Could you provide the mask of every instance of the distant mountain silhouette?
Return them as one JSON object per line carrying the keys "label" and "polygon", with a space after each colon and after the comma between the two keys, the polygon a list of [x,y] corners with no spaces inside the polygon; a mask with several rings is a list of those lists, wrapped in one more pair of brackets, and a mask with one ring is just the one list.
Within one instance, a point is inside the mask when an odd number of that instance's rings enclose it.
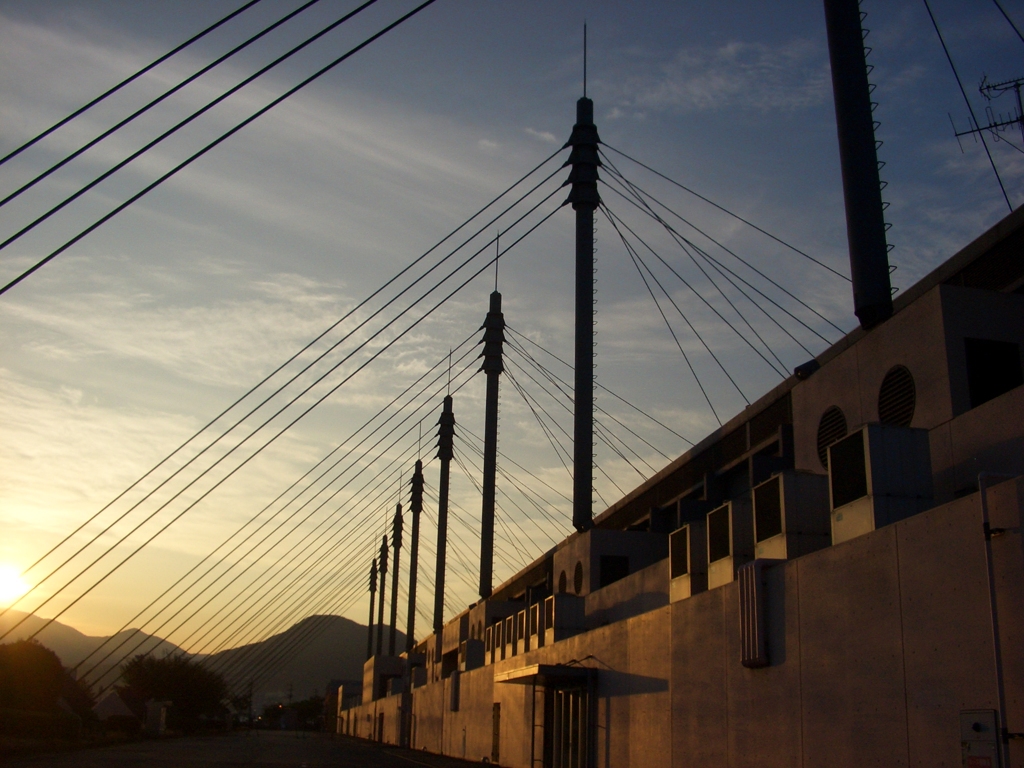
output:
{"label": "distant mountain silhouette", "polygon": [[[114,668],[125,654],[132,650],[132,655],[146,652],[162,657],[172,653],[182,653],[180,648],[160,638],[132,629],[125,630],[110,638],[106,636],[89,636],[72,627],[55,620],[33,638],[56,653],[65,667],[73,668],[86,658],[78,671],[79,677],[99,662],[97,669],[87,676],[91,682],[103,679],[104,684],[109,681]],[[2,641],[8,643],[29,637],[46,624],[47,620],[34,615],[12,609],[0,618],[0,635],[25,618],[24,622]],[[107,660],[99,661],[109,652],[116,649]],[[90,657],[102,644],[103,648]]]}
{"label": "distant mountain silhouette", "polygon": [[[253,682],[254,705],[288,700],[289,696],[296,700],[324,694],[327,684],[332,681],[361,682],[367,642],[367,627],[346,618],[332,615],[316,615],[302,620],[285,631],[260,642],[222,651],[207,657],[201,655],[196,657],[223,674],[234,692],[245,692]],[[106,654],[120,644],[116,651],[87,677],[96,688],[104,686],[113,680],[123,656],[149,652],[161,657],[173,653],[183,653],[179,647],[158,637],[134,630],[126,630],[118,634],[97,653],[86,661],[78,672],[82,674]],[[109,638],[89,636],[59,621],[54,621],[34,638],[55,652],[66,667],[74,667]],[[12,642],[27,637],[44,625],[47,620],[29,614],[27,620],[2,642]],[[11,610],[0,619],[0,635],[27,615],[23,612]],[[396,632],[396,648],[400,653],[405,647],[405,633]]]}
{"label": "distant mountain silhouette", "polygon": [[[290,695],[296,700],[324,694],[326,686],[332,680],[361,681],[366,652],[367,627],[346,618],[332,615],[318,615],[304,619],[285,631],[259,643],[223,651],[211,657],[216,669],[222,670],[233,690],[247,691],[251,677],[255,676],[254,699],[258,705],[260,698],[267,703],[287,700]],[[405,633],[396,632],[396,650],[401,653],[405,645]],[[261,669],[270,672],[261,683]],[[387,635],[385,631],[385,652],[387,648]]]}

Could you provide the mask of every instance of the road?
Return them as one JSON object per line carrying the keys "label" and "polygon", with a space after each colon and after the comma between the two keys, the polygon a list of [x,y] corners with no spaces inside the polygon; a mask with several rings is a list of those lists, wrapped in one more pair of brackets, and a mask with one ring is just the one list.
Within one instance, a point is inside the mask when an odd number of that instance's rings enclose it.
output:
{"label": "road", "polygon": [[230,768],[249,766],[265,768],[412,768],[419,766],[434,768],[465,768],[472,764],[460,760],[404,749],[383,746],[355,738],[312,733],[254,731],[212,736],[140,741],[116,746],[17,758],[3,762],[13,768],[126,768],[138,766],[149,768]]}

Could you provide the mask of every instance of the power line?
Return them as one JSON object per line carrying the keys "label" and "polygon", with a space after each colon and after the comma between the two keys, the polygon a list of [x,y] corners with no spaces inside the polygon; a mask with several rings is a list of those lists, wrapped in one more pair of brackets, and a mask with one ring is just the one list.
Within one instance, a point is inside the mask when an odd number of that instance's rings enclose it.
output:
{"label": "power line", "polygon": [[[305,4],[287,14],[283,17],[241,43],[132,113],[103,132],[78,149],[0,200],[0,207],[11,201],[87,151],[149,110],[162,102],[223,62],[320,1],[321,0],[309,0]],[[357,13],[377,0],[371,0],[354,13]],[[186,123],[179,124],[169,132],[174,132]],[[102,180],[105,176],[97,180],[94,184]],[[201,112],[193,116],[197,117]]]}
{"label": "power line", "polygon": [[186,48],[206,35],[261,1],[262,0],[251,0],[203,30],[182,43],[87,103],[22,145],[0,159],[0,166],[40,141],[80,115]]}
{"label": "power line", "polygon": [[[415,8],[317,71],[195,153],[105,215],[1,288],[0,295],[5,293],[63,252],[175,174],[304,87],[436,1],[426,0]],[[28,230],[24,228],[13,236],[0,243],[0,250]],[[113,169],[113,171],[140,154],[135,153]],[[85,190],[81,190],[59,206],[64,205]],[[48,217],[59,208],[54,208],[44,216]],[[30,227],[43,219],[39,218]],[[109,171],[101,179],[109,175]]]}
{"label": "power line", "polygon": [[[979,126],[972,107],[938,25],[928,0],[922,0],[938,37],[944,53],[956,80],[958,87],[967,106],[973,125]],[[979,133],[983,146],[1008,208],[1012,213],[1013,209],[1006,191],[982,131]]]}

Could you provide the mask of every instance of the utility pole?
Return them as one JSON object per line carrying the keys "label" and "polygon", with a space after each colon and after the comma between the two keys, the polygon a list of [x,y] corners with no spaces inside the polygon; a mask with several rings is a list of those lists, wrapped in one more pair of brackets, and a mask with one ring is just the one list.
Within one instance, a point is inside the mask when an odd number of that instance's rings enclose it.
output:
{"label": "utility pole", "polygon": [[483,340],[484,348],[481,356],[484,360],[480,370],[486,374],[485,422],[483,468],[480,572],[479,593],[481,598],[487,598],[492,594],[495,511],[496,460],[497,450],[499,389],[499,377],[503,370],[503,361],[502,357],[505,325],[501,308],[501,295],[496,289],[490,296],[490,307],[483,325],[484,333]]}
{"label": "utility pole", "polygon": [[403,523],[402,514],[402,505],[398,502],[393,522],[393,529],[392,544],[394,552],[391,608],[388,652],[390,656],[395,656],[398,592],[398,587],[400,567],[400,552],[402,544]]}
{"label": "utility pole", "polygon": [[593,119],[593,102],[585,96],[577,100],[577,119],[566,147],[573,147],[566,165],[572,168],[567,183],[572,187],[565,203],[571,204],[576,214],[575,357],[574,400],[573,523],[577,531],[585,531],[593,527],[592,496],[593,489],[594,323],[594,212],[601,202],[597,189],[598,168],[601,164],[597,148],[600,141]]}
{"label": "utility pole", "polygon": [[453,444],[455,421],[452,397],[448,394],[444,399],[443,409],[439,422],[438,456],[440,463],[437,552],[435,579],[435,585],[433,627],[434,632],[440,634],[443,628],[444,592],[447,536],[448,502],[449,494],[450,461],[453,457]]}
{"label": "utility pole", "polygon": [[376,644],[376,654],[381,656],[383,649],[384,617],[386,583],[387,566],[388,554],[388,543],[387,536],[384,534],[380,550],[379,570],[380,576],[380,597],[378,619],[378,632]]}
{"label": "utility pole", "polygon": [[367,660],[373,656],[374,616],[375,598],[377,587],[377,561],[374,557],[371,567],[369,577],[370,604],[369,609],[369,617],[367,627],[367,652],[366,656]]}
{"label": "utility pole", "polygon": [[422,469],[422,462],[417,460],[411,483],[411,497],[410,508],[412,516],[412,523],[410,559],[409,604],[408,609],[406,651],[411,651],[415,641],[414,629],[415,625],[417,579],[418,561],[418,550],[420,515],[422,511],[424,483]]}

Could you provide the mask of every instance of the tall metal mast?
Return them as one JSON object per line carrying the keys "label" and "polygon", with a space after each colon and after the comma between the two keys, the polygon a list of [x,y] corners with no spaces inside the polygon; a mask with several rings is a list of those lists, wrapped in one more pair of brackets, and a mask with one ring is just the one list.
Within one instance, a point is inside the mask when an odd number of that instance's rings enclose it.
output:
{"label": "tall metal mast", "polygon": [[409,598],[406,640],[406,652],[411,651],[415,641],[415,624],[419,531],[420,515],[422,511],[424,483],[421,460],[417,460],[411,483],[412,490],[410,508],[412,516],[412,523],[410,557]]}
{"label": "tall metal mast", "polygon": [[452,398],[448,394],[444,399],[443,409],[439,422],[438,456],[440,464],[437,553],[435,580],[433,628],[435,633],[440,633],[443,629],[444,591],[446,557],[450,462],[453,457],[453,444],[455,421]]}
{"label": "tall metal mast", "polygon": [[384,616],[387,566],[388,556],[388,545],[387,536],[383,535],[379,558],[380,590],[380,600],[378,610],[378,632],[376,644],[376,651],[377,655],[381,655],[383,650]]}
{"label": "tall metal mast", "polygon": [[593,424],[594,300],[594,212],[601,202],[597,189],[599,159],[597,149],[600,140],[593,119],[593,102],[585,96],[577,101],[577,119],[566,147],[573,147],[566,165],[572,168],[567,182],[571,187],[566,203],[571,204],[576,213],[575,356],[574,413],[573,525],[580,532],[593,526],[592,501],[593,479]]}
{"label": "tall metal mast", "polygon": [[882,198],[860,9],[858,0],[824,0],[843,183],[855,311],[862,327],[868,329],[890,317],[893,310]]}
{"label": "tall metal mast", "polygon": [[398,591],[398,585],[400,569],[400,552],[402,545],[403,522],[402,515],[402,505],[398,502],[393,521],[393,528],[392,545],[394,551],[392,585],[392,592],[388,652],[390,656],[395,656]]}
{"label": "tall metal mast", "polygon": [[367,627],[367,650],[366,659],[371,658],[373,654],[374,616],[375,597],[377,588],[377,561],[375,557],[372,562],[369,578],[369,588],[370,594],[369,617]]}
{"label": "tall metal mast", "polygon": [[496,461],[498,428],[499,377],[503,370],[502,357],[505,325],[501,308],[501,295],[496,289],[490,296],[490,307],[482,328],[485,332],[483,338],[484,348],[481,355],[484,359],[481,369],[486,375],[485,421],[482,496],[480,576],[479,591],[481,598],[487,598],[492,594],[495,508]]}

